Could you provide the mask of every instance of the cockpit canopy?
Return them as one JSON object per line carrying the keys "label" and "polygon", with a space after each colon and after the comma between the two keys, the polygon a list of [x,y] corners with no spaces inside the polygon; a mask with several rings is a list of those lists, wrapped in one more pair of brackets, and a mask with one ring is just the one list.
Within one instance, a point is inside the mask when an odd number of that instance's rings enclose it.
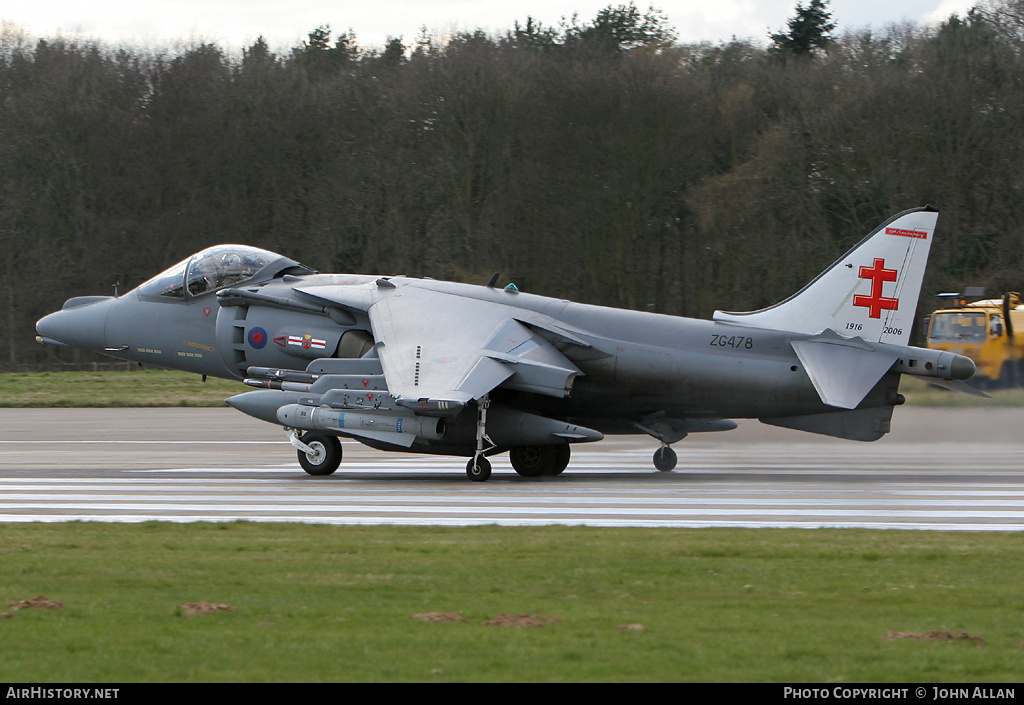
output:
{"label": "cockpit canopy", "polygon": [[288,270],[296,274],[308,274],[314,271],[292,260],[272,252],[244,245],[218,245],[204,250],[171,267],[139,286],[137,290],[140,295],[168,297],[174,299],[186,299],[250,280],[262,274],[264,278],[271,278]]}

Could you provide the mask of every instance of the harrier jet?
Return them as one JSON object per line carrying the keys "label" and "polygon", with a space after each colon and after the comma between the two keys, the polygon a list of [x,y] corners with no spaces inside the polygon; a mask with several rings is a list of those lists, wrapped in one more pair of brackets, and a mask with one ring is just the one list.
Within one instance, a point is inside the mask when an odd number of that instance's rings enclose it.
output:
{"label": "harrier jet", "polygon": [[716,312],[711,321],[581,304],[497,286],[497,275],[485,286],[400,276],[321,274],[284,256],[247,246],[221,245],[201,251],[119,297],[79,296],[36,323],[39,341],[95,351],[120,359],[244,381],[256,389],[227,399],[227,403],[245,413],[284,427],[306,473],[329,476],[342,462],[340,436],[383,450],[464,456],[470,480],[486,481],[491,473],[488,456],[508,451],[513,468],[522,476],[558,475],[569,465],[572,444],[600,441],[606,434],[648,434],[658,443],[653,464],[663,472],[675,468],[676,454],[670,446],[692,433],[731,430],[739,418],[853,440],[873,441],[889,431],[892,408],[905,400],[898,390],[901,374],[913,375],[950,388],[964,388],[975,367],[969,357],[907,345],[938,214],[933,207],[908,210],[889,219],[796,294],[772,307],[750,312]]}

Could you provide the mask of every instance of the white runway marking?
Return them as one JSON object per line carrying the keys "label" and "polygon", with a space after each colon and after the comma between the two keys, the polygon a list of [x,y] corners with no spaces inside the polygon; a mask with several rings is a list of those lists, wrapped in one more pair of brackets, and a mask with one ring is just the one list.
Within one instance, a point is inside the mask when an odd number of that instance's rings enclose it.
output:
{"label": "white runway marking", "polygon": [[219,521],[241,519],[257,521],[294,521],[340,524],[523,525],[568,524],[603,526],[688,527],[839,527],[1024,531],[1024,488],[1021,484],[944,482],[940,488],[929,483],[881,480],[866,483],[835,475],[821,486],[792,473],[745,479],[741,476],[687,478],[684,474],[660,475],[640,467],[590,472],[575,481],[571,476],[539,481],[522,480],[510,471],[501,471],[486,485],[470,484],[451,459],[403,460],[348,467],[331,478],[308,478],[289,466],[219,469],[176,468],[124,473],[123,477],[0,478],[0,521]]}
{"label": "white runway marking", "polygon": [[[494,474],[488,483],[471,483],[465,476],[465,458],[376,452],[346,441],[342,468],[332,477],[312,478],[298,470],[294,451],[278,429],[258,423],[239,437],[235,412],[147,410],[118,418],[112,410],[65,410],[61,438],[47,441],[49,413],[26,414],[26,410],[0,410],[0,522],[105,521],[109,522],[284,521],[326,523],[461,526],[489,524],[535,526],[548,524],[656,527],[761,527],[1024,531],[1024,434],[1017,434],[1013,414],[996,409],[966,428],[957,413],[936,421],[927,412],[900,410],[904,417],[921,418],[916,434],[892,435],[875,444],[846,442],[752,425],[727,434],[696,434],[676,446],[680,463],[675,473],[657,473],[650,462],[657,444],[647,438],[612,438],[598,444],[574,447],[570,467],[561,477],[529,479],[516,476],[505,455],[492,458]],[[155,420],[138,428],[136,415]],[[946,429],[929,442],[932,426]],[[117,437],[137,427],[133,437]]]}

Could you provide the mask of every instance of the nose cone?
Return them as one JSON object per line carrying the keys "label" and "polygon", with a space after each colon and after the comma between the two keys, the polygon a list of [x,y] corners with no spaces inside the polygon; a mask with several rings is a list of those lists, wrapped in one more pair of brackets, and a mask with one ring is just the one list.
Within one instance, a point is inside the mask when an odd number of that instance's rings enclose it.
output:
{"label": "nose cone", "polygon": [[102,297],[76,305],[74,298],[68,301],[63,309],[45,316],[37,322],[36,329],[41,342],[85,349],[105,348],[105,333],[106,321],[113,299],[109,297]]}
{"label": "nose cone", "polygon": [[256,418],[276,424],[280,423],[276,412],[284,405],[297,403],[303,394],[274,390],[257,390],[235,395],[225,400],[227,404],[240,411]]}

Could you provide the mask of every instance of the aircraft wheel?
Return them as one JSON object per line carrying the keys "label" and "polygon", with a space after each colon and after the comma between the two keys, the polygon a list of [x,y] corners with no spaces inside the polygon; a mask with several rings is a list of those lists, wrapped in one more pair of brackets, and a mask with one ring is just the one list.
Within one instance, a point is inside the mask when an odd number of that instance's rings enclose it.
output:
{"label": "aircraft wheel", "polygon": [[336,471],[342,461],[342,450],[340,440],[336,437],[331,435],[313,432],[308,432],[299,438],[303,443],[313,449],[313,453],[308,453],[301,450],[297,451],[298,461],[303,470],[310,475],[319,476],[325,476],[330,475]]}
{"label": "aircraft wheel", "polygon": [[509,453],[510,462],[517,473],[524,477],[555,476],[561,474],[567,466],[571,455],[569,443],[555,445],[533,446],[519,446],[511,449]]}
{"label": "aircraft wheel", "polygon": [[550,446],[516,446],[509,451],[510,463],[518,474],[525,477],[536,477],[544,475],[546,467],[550,464]]}
{"label": "aircraft wheel", "polygon": [[666,472],[673,470],[677,463],[677,455],[671,447],[667,446],[663,446],[655,452],[653,460],[655,466],[659,471]]}
{"label": "aircraft wheel", "polygon": [[483,455],[478,458],[471,458],[467,464],[466,472],[469,479],[475,482],[483,482],[489,479],[491,475],[491,466],[489,461]]}
{"label": "aircraft wheel", "polygon": [[554,476],[560,475],[567,468],[571,455],[571,449],[570,444],[566,443],[553,447],[556,449],[554,461],[550,471],[544,474]]}

